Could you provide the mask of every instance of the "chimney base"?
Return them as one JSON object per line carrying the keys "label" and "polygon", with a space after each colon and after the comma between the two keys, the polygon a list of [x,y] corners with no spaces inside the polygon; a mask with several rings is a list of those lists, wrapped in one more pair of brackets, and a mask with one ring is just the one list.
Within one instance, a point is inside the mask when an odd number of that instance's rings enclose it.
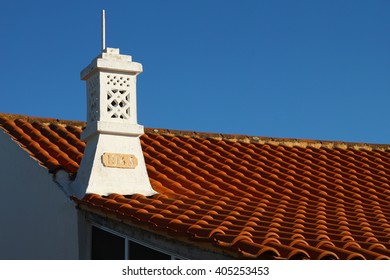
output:
{"label": "chimney base", "polygon": [[82,197],[87,193],[95,193],[101,195],[108,195],[114,193],[118,193],[124,195],[140,194],[148,196],[158,193],[152,189],[147,172],[140,141],[139,136],[130,137],[127,135],[116,135],[100,132],[89,135],[87,145],[75,180],[71,186],[72,193],[78,197]]}

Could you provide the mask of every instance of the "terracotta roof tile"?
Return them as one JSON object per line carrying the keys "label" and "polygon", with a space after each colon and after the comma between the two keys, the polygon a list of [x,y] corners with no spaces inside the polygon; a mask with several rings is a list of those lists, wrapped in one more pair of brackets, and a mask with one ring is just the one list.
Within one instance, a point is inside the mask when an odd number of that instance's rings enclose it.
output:
{"label": "terracotta roof tile", "polygon": [[[202,240],[233,254],[240,254],[243,258],[280,259],[390,259],[390,146],[353,143],[272,138],[202,133],[156,129],[147,129],[141,138],[147,169],[152,186],[159,194],[149,197],[137,194],[130,196],[115,194],[105,197],[89,193],[82,199],[73,198],[81,209],[117,219],[126,223],[136,223],[146,225],[160,234],[180,235],[192,241]],[[33,118],[24,116],[0,114],[0,127],[34,158],[51,173],[62,169],[76,175],[86,144],[78,139],[85,123],[51,119]]]}

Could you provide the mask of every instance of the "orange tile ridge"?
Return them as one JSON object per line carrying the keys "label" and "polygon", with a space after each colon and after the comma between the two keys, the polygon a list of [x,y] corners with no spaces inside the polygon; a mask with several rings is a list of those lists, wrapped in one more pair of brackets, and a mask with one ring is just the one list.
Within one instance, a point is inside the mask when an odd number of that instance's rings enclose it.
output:
{"label": "orange tile ridge", "polygon": [[201,132],[182,130],[167,129],[149,128],[145,128],[145,133],[151,134],[195,138],[211,139],[236,142],[277,145],[283,145],[289,147],[299,147],[304,148],[311,147],[315,148],[344,149],[352,149],[374,151],[372,150],[386,151],[390,150],[390,144],[378,144],[355,142],[336,141],[328,140],[317,140],[293,138],[283,138],[260,136],[254,136],[238,134],[227,134],[219,133]]}
{"label": "orange tile ridge", "polygon": [[[66,126],[75,126],[83,129],[87,123],[83,121],[69,120],[65,120],[53,118],[37,117],[33,116],[29,116],[20,114],[0,113],[0,118],[5,118],[3,119],[14,121],[18,119],[23,120],[29,123],[37,122],[43,124],[54,124]],[[1,122],[0,125],[1,127]]]}
{"label": "orange tile ridge", "polygon": [[[375,150],[382,151],[386,151],[390,150],[390,144],[381,144],[357,142],[336,141],[293,138],[284,138],[260,136],[255,136],[239,134],[230,134],[206,132],[201,132],[186,130],[165,129],[159,128],[145,128],[145,133],[150,134],[184,137],[207,139],[211,139],[235,142],[251,143],[260,144],[281,145],[289,147],[298,147],[302,148],[311,147],[315,148],[344,149],[366,150],[371,151]],[[20,114],[0,113],[0,118],[13,121],[17,119],[20,119],[30,123],[37,122],[44,124],[55,124],[65,126],[74,126],[83,129],[86,125],[86,121],[70,120],[30,116]]]}

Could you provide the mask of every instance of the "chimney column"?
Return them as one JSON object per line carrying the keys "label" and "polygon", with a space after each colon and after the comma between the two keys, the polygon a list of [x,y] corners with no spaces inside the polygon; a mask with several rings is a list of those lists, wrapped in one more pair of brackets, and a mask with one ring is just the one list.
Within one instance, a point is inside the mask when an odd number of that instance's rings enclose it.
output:
{"label": "chimney column", "polygon": [[144,133],[143,127],[137,123],[136,90],[136,76],[142,72],[142,64],[132,61],[131,56],[119,54],[119,49],[107,48],[95,59],[80,74],[82,80],[86,80],[87,96],[87,125],[80,138],[87,143],[81,163],[75,180],[71,187],[75,195],[81,197],[86,193],[96,193],[102,195],[108,195],[112,193],[127,195],[138,193],[148,196],[156,193],[151,187],[145,164],[139,137]]}

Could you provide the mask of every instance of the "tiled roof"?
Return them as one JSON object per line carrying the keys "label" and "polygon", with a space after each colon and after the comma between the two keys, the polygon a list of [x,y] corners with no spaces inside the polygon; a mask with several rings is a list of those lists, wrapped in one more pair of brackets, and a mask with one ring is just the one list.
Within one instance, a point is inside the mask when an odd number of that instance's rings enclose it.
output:
{"label": "tiled roof", "polygon": [[[159,194],[149,197],[137,194],[130,196],[115,194],[105,197],[90,193],[82,199],[74,199],[80,208],[103,216],[112,217],[125,223],[141,223],[148,226],[151,231],[161,234],[174,234],[192,241],[203,241],[223,249],[229,254],[246,258],[295,259],[390,259],[390,146],[352,143],[282,139],[147,129],[141,139],[148,172],[152,186]],[[79,138],[85,122],[71,122],[1,114],[0,127],[52,173],[62,168],[71,174],[77,173],[85,145]]]}

